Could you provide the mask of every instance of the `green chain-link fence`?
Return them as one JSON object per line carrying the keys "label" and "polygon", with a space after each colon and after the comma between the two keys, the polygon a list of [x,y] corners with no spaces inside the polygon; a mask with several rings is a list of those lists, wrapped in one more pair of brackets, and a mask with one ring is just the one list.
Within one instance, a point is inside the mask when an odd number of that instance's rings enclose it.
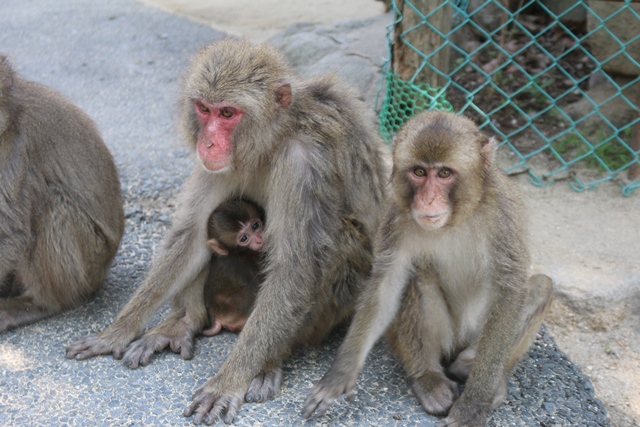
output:
{"label": "green chain-link fence", "polygon": [[513,155],[508,155],[507,173],[527,172],[534,184],[543,186],[559,180],[569,180],[573,188],[581,192],[611,178],[621,184],[625,195],[630,195],[640,184],[640,119],[637,111],[640,100],[640,3],[603,1],[475,1],[395,0],[390,3],[396,19],[389,33],[390,55],[385,99],[380,114],[381,132],[388,142],[408,117],[424,109],[435,108],[459,112],[469,116],[490,133],[500,136]]}

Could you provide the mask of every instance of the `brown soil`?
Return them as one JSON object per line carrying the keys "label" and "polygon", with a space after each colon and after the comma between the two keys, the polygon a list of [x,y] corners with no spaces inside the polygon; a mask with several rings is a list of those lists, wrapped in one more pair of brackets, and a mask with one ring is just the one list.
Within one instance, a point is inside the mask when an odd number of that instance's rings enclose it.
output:
{"label": "brown soil", "polygon": [[594,386],[596,396],[603,401],[608,412],[611,425],[615,427],[623,427],[640,426],[640,321],[629,316],[616,319],[617,315],[609,313],[596,318],[582,317],[556,300],[546,322],[548,331],[554,338],[561,349],[568,354],[571,360],[582,368],[583,372],[589,376]]}

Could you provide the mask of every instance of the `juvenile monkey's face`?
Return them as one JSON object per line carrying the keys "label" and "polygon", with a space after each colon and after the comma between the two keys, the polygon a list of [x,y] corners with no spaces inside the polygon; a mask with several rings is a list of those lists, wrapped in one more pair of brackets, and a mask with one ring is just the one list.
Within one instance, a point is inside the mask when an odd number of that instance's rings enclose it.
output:
{"label": "juvenile monkey's face", "polygon": [[410,168],[406,173],[406,178],[413,190],[413,196],[410,206],[412,215],[414,219],[424,230],[431,231],[439,229],[445,226],[449,220],[452,211],[452,207],[450,199],[450,194],[457,177],[457,173],[452,169],[443,165],[434,165],[430,166],[419,164]]}

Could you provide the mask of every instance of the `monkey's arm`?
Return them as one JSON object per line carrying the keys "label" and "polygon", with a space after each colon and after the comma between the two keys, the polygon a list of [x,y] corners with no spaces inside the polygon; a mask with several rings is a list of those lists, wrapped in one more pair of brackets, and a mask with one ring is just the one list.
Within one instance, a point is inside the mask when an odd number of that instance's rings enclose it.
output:
{"label": "monkey's arm", "polygon": [[[148,274],[133,296],[120,312],[112,325],[98,334],[89,336],[74,343],[68,348],[66,354],[67,358],[82,360],[96,355],[112,353],[115,358],[121,358],[126,347],[139,333],[155,312],[174,295],[192,284],[197,277],[203,282],[203,276],[199,273],[208,265],[210,254],[205,244],[206,238],[205,227],[207,216],[229,193],[219,181],[220,177],[204,172],[201,167],[196,167],[186,183],[186,187],[178,202],[179,209],[176,213],[173,226],[164,239],[162,250],[155,256]],[[210,191],[211,188],[218,188],[217,192]],[[201,196],[207,194],[207,199]]]}
{"label": "monkey's arm", "polygon": [[[494,266],[495,270],[494,297],[486,323],[483,329],[474,363],[463,393],[452,407],[446,419],[442,421],[442,426],[483,426],[492,408],[493,401],[501,382],[505,381],[507,362],[513,354],[518,335],[523,328],[527,310],[524,309],[528,284],[527,277],[528,255],[524,243],[512,238],[510,243],[515,245],[510,248],[508,244],[496,250]],[[506,238],[500,241],[507,242]]]}
{"label": "monkey's arm", "polygon": [[396,315],[403,292],[413,271],[411,254],[394,247],[392,238],[382,235],[382,251],[376,255],[371,278],[360,297],[355,317],[331,367],[310,392],[303,407],[302,414],[305,418],[310,418],[315,411],[318,417],[323,415],[334,400],[344,393],[351,394],[367,356],[375,343],[386,330]]}
{"label": "monkey's arm", "polygon": [[334,185],[327,184],[335,175],[331,159],[298,142],[292,142],[273,161],[267,187],[269,192],[265,208],[268,216],[265,232],[265,278],[258,294],[254,308],[232,352],[215,377],[207,382],[195,395],[193,402],[185,413],[186,417],[195,414],[194,422],[213,421],[225,412],[225,422],[232,421],[252,380],[268,365],[280,364],[284,356],[291,348],[298,336],[298,332],[314,307],[313,300],[321,284],[322,266],[332,257],[339,256],[332,243],[338,240],[340,204],[342,199]]}

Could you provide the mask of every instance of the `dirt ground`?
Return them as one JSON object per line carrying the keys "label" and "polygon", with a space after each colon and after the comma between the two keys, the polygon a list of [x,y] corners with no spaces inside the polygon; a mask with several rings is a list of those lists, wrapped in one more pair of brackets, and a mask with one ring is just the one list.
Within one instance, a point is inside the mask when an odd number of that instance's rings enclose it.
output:
{"label": "dirt ground", "polygon": [[562,350],[569,355],[572,361],[582,367],[583,372],[589,376],[594,386],[596,396],[603,401],[608,412],[611,425],[615,427],[640,426],[640,332],[638,328],[638,319],[620,319],[617,325],[605,326],[605,322],[591,321],[578,315],[557,301],[546,321],[548,331]]}
{"label": "dirt ground", "polygon": [[580,193],[573,191],[566,182],[558,182],[546,188],[539,188],[530,184],[524,175],[516,178],[524,193],[529,208],[531,241],[533,259],[532,272],[545,272],[556,281],[556,296],[551,311],[546,320],[547,329],[558,345],[592,380],[596,396],[605,404],[611,425],[615,427],[640,427],[640,284],[640,265],[637,260],[640,253],[640,225],[637,220],[640,209],[640,192],[636,191],[631,197],[625,197],[620,194],[620,186],[611,182],[602,184],[593,191]]}
{"label": "dirt ground", "polygon": [[[612,309],[584,314],[585,310],[572,310],[557,297],[547,323],[548,329],[560,347],[592,380],[596,394],[606,405],[612,427],[640,426],[640,316],[640,307],[630,307],[617,304]],[[610,225],[617,220],[610,213],[637,220],[640,209],[640,189],[628,199],[621,196],[619,187],[614,184],[601,185],[594,194],[576,193],[569,189],[567,183],[557,183],[546,189],[532,187],[523,176],[520,181],[534,211],[534,229],[538,225],[554,229],[533,239],[538,248],[538,268],[545,270],[545,264],[556,258],[562,258],[555,263],[576,264],[564,266],[578,282],[591,273],[608,278],[608,282],[616,283],[619,276],[616,261],[616,242],[600,242],[592,231],[602,229],[602,224],[580,224],[583,219],[586,223],[594,217],[603,217]],[[304,2],[293,0],[239,0],[232,2],[225,0],[141,0],[146,3],[235,35],[241,35],[256,41],[264,41],[295,22],[329,23],[344,19],[375,16],[384,13],[383,2],[371,0],[308,0]],[[576,232],[577,246],[590,244],[589,239],[597,240],[594,246],[612,250],[604,255],[562,246],[572,234],[562,235],[565,231],[581,227],[581,231]],[[640,252],[640,234],[638,225],[627,230],[625,242],[635,246],[625,250]],[[631,266],[631,272],[637,274],[639,266]],[[544,253],[547,246],[552,246],[549,253]],[[574,216],[577,210],[581,216]]]}

